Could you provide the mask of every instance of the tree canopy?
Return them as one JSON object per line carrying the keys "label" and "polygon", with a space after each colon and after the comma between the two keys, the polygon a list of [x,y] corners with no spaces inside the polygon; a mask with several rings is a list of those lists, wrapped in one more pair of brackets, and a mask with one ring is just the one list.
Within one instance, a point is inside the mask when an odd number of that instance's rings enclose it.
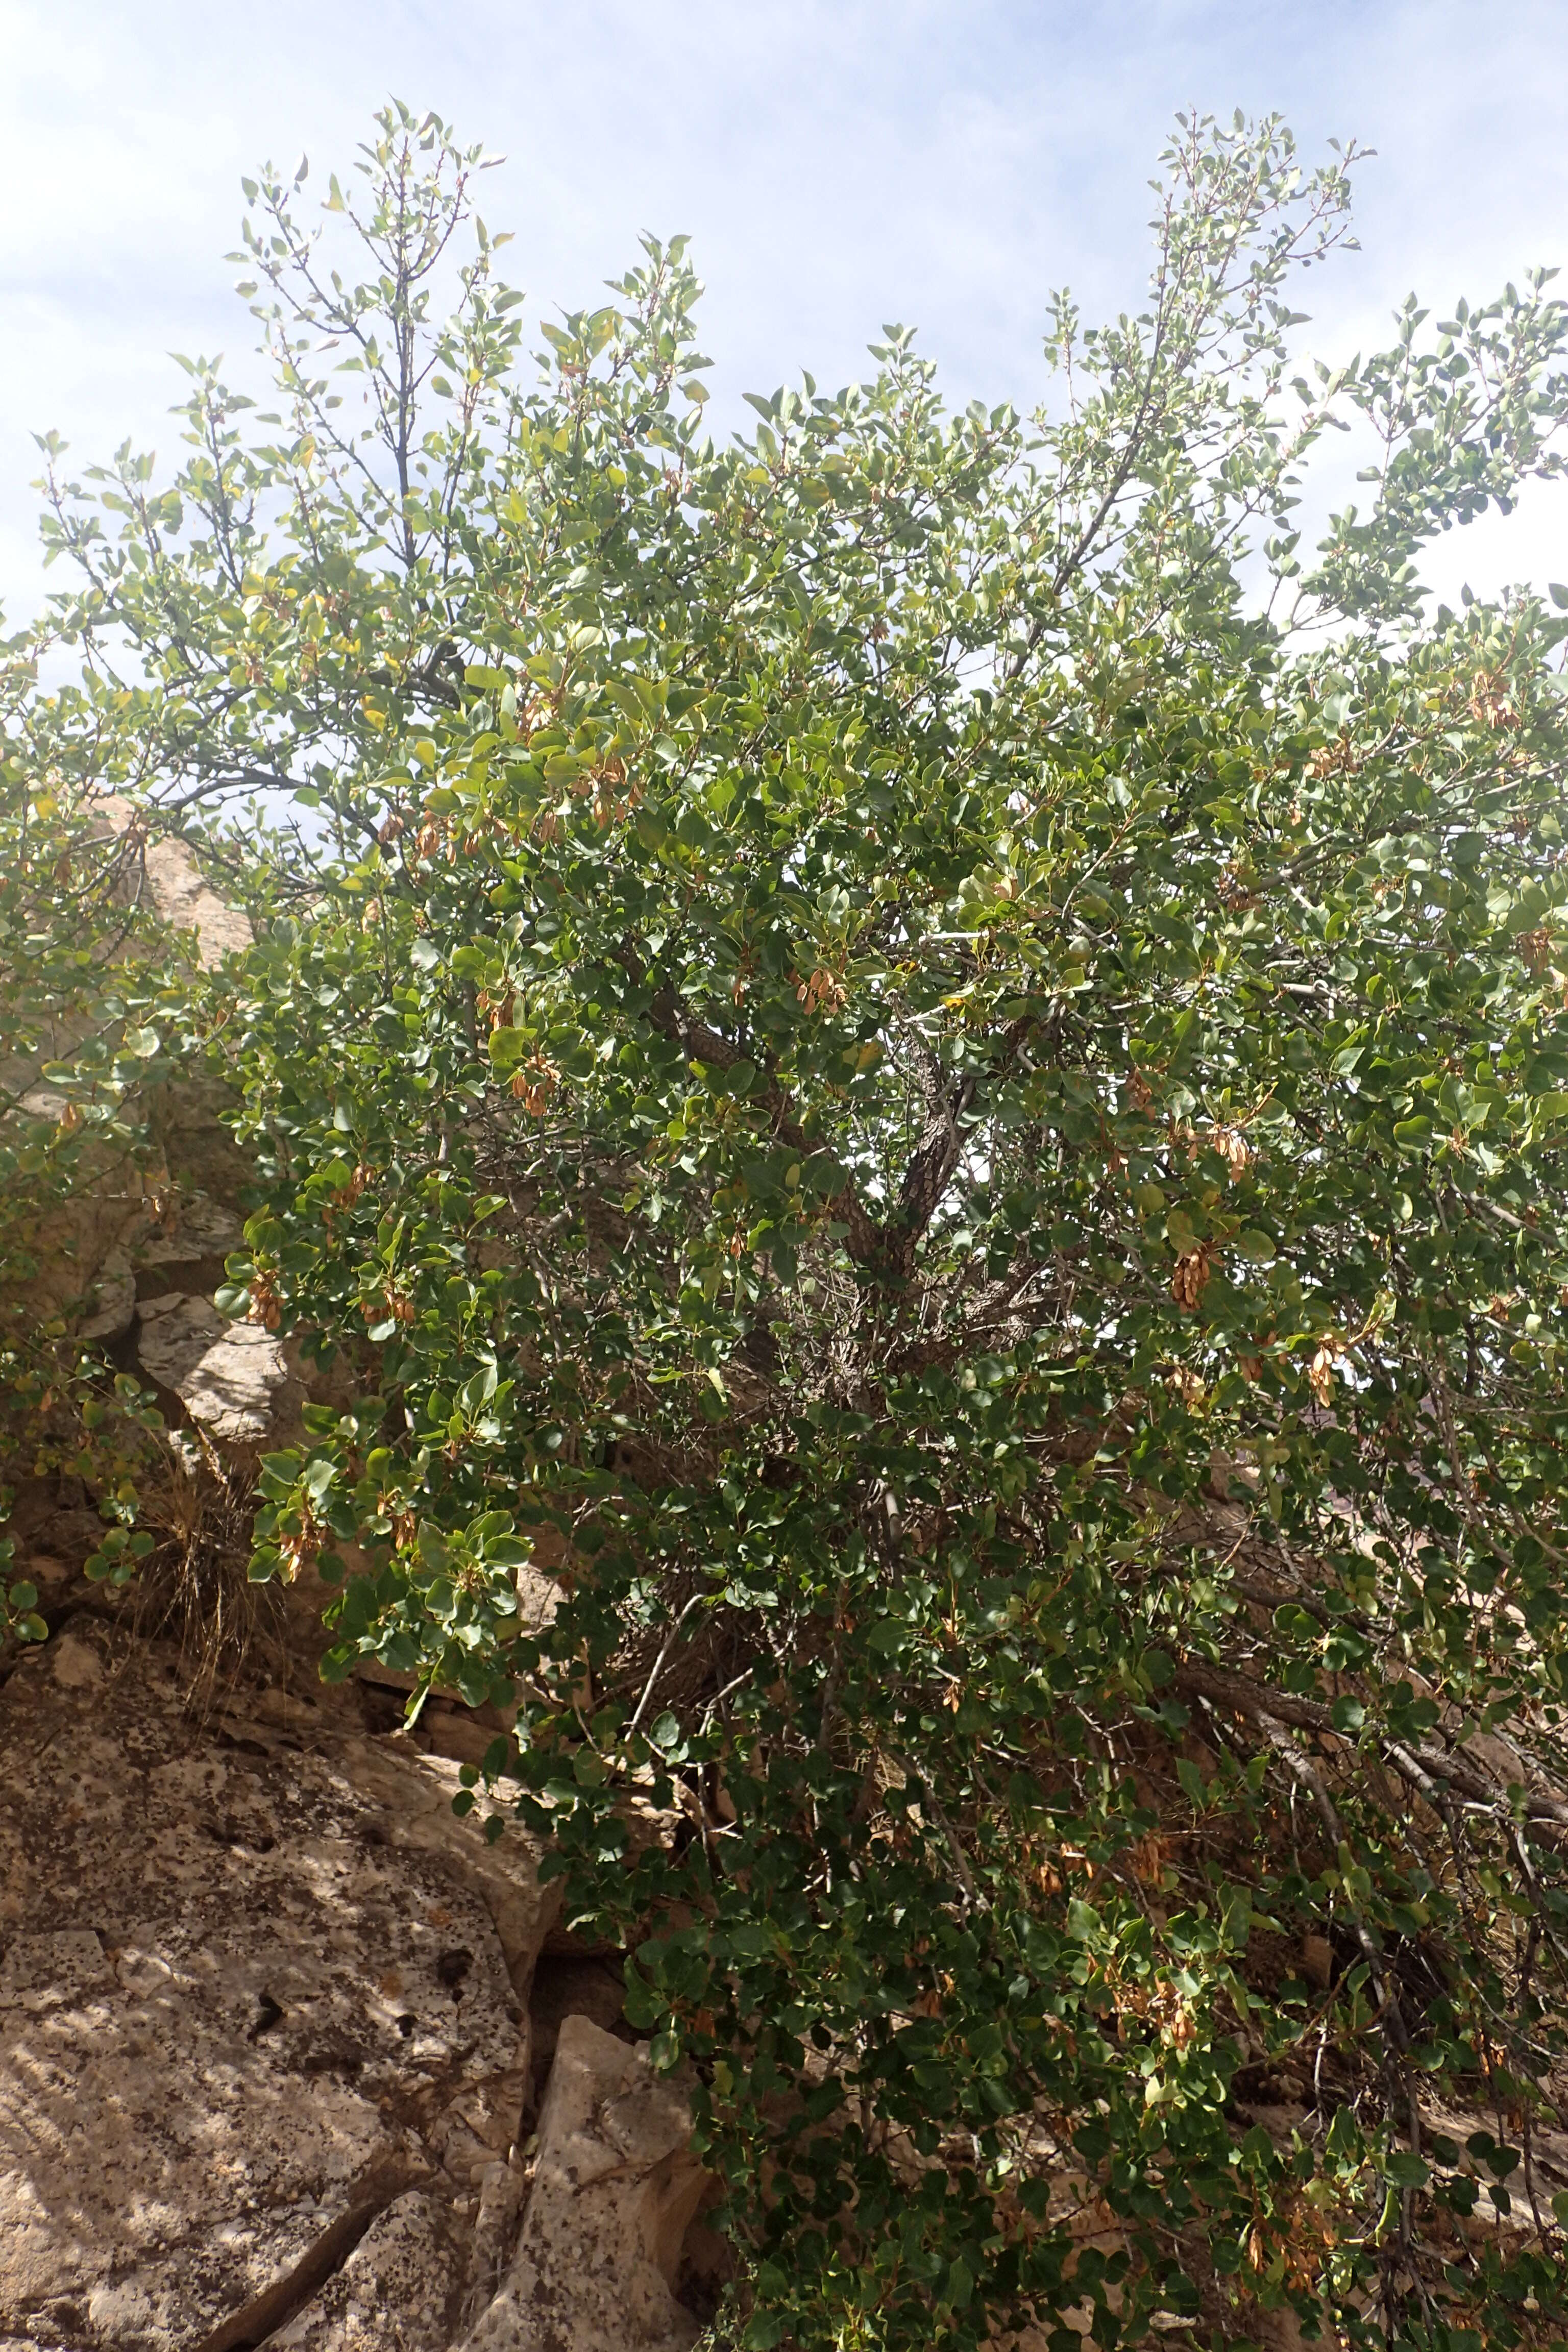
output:
{"label": "tree canopy", "polygon": [[[151,1071],[209,1061],[231,1080],[259,1189],[225,1300],[352,1378],[262,1469],[253,1575],[326,1577],[329,1677],[370,1658],[519,1714],[464,1800],[544,1834],[573,1917],[626,1951],[629,2016],[697,2079],[698,2129],[740,2257],[734,2339],[750,2347],[969,2347],[1035,2320],[1050,2344],[1142,2342],[1161,2319],[1215,2344],[1261,2340],[1284,2305],[1338,2342],[1453,2347],[1563,2342],[1567,2186],[1539,2151],[1568,2083],[1568,1590],[1562,1318],[1568,1286],[1568,871],[1563,863],[1563,589],[1431,609],[1423,547],[1561,467],[1568,321],[1546,273],[1440,320],[1409,301],[1390,347],[1332,373],[1298,362],[1297,278],[1347,240],[1351,151],[1309,172],[1280,123],[1183,121],[1162,164],[1147,303],[1103,328],[1053,302],[1041,407],[948,409],[910,332],[887,328],[866,383],[757,396],[746,434],[710,437],[685,242],[649,240],[605,306],[543,326],[538,374],[473,198],[485,157],[396,107],[309,226],[303,174],[247,183],[246,279],[278,383],[266,414],[195,360],[174,481],[132,450],[77,482],[50,444],[46,531],[69,581],[48,619],[79,674],[14,705],[8,793],[72,810],[110,786],[184,831],[258,920],[257,947],[139,1014]],[[1317,445],[1348,423],[1373,454],[1363,493],[1305,545],[1299,519]],[[96,1117],[104,1070],[61,1076]]]}

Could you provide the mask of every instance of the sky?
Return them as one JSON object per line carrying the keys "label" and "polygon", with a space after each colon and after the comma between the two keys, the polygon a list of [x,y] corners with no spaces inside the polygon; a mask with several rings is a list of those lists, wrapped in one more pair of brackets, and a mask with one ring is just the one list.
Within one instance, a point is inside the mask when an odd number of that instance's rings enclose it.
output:
{"label": "sky", "polygon": [[[702,317],[720,420],[743,417],[739,394],[812,374],[832,387],[870,371],[864,348],[888,320],[916,325],[953,397],[1033,405],[1046,385],[1040,347],[1050,289],[1068,283],[1089,318],[1136,306],[1147,273],[1150,174],[1177,110],[1283,112],[1311,161],[1333,136],[1377,149],[1356,180],[1361,247],[1309,283],[1307,344],[1332,362],[1386,341],[1389,312],[1412,287],[1442,313],[1460,292],[1481,300],[1533,263],[1568,261],[1568,50],[1565,0],[0,0],[0,596],[12,626],[31,617],[49,586],[37,553],[35,431],[58,428],[83,467],[129,438],[172,461],[182,379],[169,353],[225,352],[237,371],[254,326],[233,290],[243,172],[310,155],[312,190],[345,166],[387,95],[437,112],[507,159],[484,188],[489,226],[516,232],[504,258],[536,319],[596,302],[602,281],[634,259],[638,231],[687,232],[708,290]],[[1427,573],[1443,595],[1516,578],[1568,579],[1568,488],[1552,488],[1438,544]]]}

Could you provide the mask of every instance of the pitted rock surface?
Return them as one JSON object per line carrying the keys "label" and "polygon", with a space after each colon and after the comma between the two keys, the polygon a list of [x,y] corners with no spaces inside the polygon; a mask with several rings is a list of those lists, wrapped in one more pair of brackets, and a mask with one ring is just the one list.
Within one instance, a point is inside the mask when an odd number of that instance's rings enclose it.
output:
{"label": "pitted rock surface", "polygon": [[0,1843],[0,2340],[72,2352],[183,2352],[291,2270],[332,2220],[366,2198],[419,2187],[422,2200],[364,2242],[391,2277],[424,2279],[395,2333],[353,2334],[368,2289],[299,2341],[315,2352],[374,2340],[439,2352],[483,2174],[519,2137],[528,2077],[528,2024],[519,2000],[554,1912],[521,1842],[492,1851],[449,1811],[457,1769],[390,1740],[316,1733],[272,1693],[274,1723],[229,1716],[192,1722],[171,1655],[79,1617],[60,1638],[26,1658],[0,1693],[0,1741],[11,1770]]}
{"label": "pitted rock surface", "polygon": [[682,2246],[710,2184],[689,2147],[691,2123],[687,2084],[654,2073],[647,2045],[630,2045],[580,2015],[563,2020],[539,2131],[535,2178],[516,2252],[496,2296],[477,2321],[465,2352],[689,2352],[700,2330],[674,2293]]}
{"label": "pitted rock surface", "polygon": [[416,2190],[404,2195],[379,2215],[342,2266],[305,2309],[268,2340],[273,2352],[445,2352],[458,2273],[448,2220],[435,2199]]}

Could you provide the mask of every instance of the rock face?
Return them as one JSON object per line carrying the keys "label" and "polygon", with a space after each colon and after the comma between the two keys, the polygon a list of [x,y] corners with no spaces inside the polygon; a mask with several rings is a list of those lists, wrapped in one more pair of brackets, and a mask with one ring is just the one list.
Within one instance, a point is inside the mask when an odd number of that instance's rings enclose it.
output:
{"label": "rock face", "polygon": [[[241,951],[252,943],[254,934],[247,916],[224,903],[204,880],[194,855],[181,841],[170,837],[143,839],[139,855],[146,889],[161,919],[179,929],[195,933],[197,958],[205,969],[216,969],[226,953]],[[119,794],[102,794],[94,804],[94,830],[100,838],[140,835],[142,819],[134,804]],[[126,889],[134,886],[128,875]]]}
{"label": "rock face", "polygon": [[[61,1316],[78,1337],[116,1349],[124,1368],[139,1370],[159,1390],[161,1402],[229,1452],[254,1450],[275,1430],[289,1370],[279,1344],[257,1328],[227,1325],[211,1302],[224,1277],[223,1257],[242,1244],[239,1202],[250,1175],[224,1123],[229,1100],[213,1077],[183,1076],[152,1090],[140,1101],[152,1145],[137,1153],[95,1145],[84,1158],[71,1195],[31,1241],[42,1265],[28,1287],[39,1316]],[[137,845],[125,887],[143,887],[163,920],[195,936],[196,959],[209,970],[253,942],[248,919],[223,904],[205,883],[192,852],[177,839],[144,839],[131,803],[109,794],[93,804],[94,830]],[[30,1061],[0,1055],[0,1076],[33,1117],[59,1118],[67,1112],[67,1097],[38,1077],[44,1063],[69,1053],[78,1035],[68,1028],[43,1040]]]}
{"label": "rock face", "polygon": [[374,2219],[343,2263],[309,2305],[268,2340],[278,2352],[442,2352],[447,2342],[454,2258],[451,2228],[438,2199],[413,2190],[398,2198]]}
{"label": "rock face", "polygon": [[353,2344],[374,2275],[418,2277],[418,2294],[395,2306],[409,2346],[444,2346],[467,2284],[463,2258],[482,2171],[508,2158],[521,2128],[529,2063],[528,2016],[520,2000],[553,1913],[521,1840],[492,1850],[449,1812],[456,1769],[385,1740],[316,1729],[316,1709],[294,1704],[277,1726],[229,1715],[193,1727],[169,1656],[82,1619],[16,1669],[0,1697],[0,1733],[12,1777],[0,1847],[0,2337],[79,2352],[166,2352],[195,2344],[289,2273],[342,2215],[418,2188],[418,2199],[362,2239],[330,2333],[300,2335],[301,2345]]}
{"label": "rock face", "polygon": [[288,1368],[280,1344],[257,1325],[228,1323],[205,1296],[172,1292],[142,1300],[135,1309],[138,1365],[155,1385],[179,1399],[192,1423],[226,1449],[259,1447],[274,1426],[278,1397],[288,1378]]}
{"label": "rock face", "polygon": [[234,1687],[203,1721],[192,1718],[173,1650],[81,1613],[52,1642],[23,1657],[0,1692],[0,1743],[11,1777],[0,1823],[0,2352],[229,2352],[263,2341],[310,2352],[440,2352],[468,2338],[489,2352],[686,2352],[698,2329],[673,2293],[686,2230],[703,2194],[683,2091],[651,2074],[646,2052],[562,2006],[579,1977],[600,2015],[613,2014],[604,1965],[558,1958],[546,1967],[541,2025],[558,2043],[528,2172],[532,1979],[558,1906],[515,1831],[495,1846],[450,1811],[458,1767],[362,1725],[357,1710],[378,1695]]}
{"label": "rock face", "polygon": [[[118,1147],[95,1143],[82,1158],[71,1196],[52,1212],[47,1229],[31,1237],[46,1265],[28,1288],[40,1315],[66,1315],[80,1336],[113,1342],[129,1330],[137,1291],[137,1254],[167,1239],[170,1211],[214,1214],[225,1221],[224,1250],[238,1245],[238,1221],[229,1213],[250,1174],[222,1122],[227,1104],[223,1087],[209,1077],[181,1076],[154,1088],[139,1101],[154,1141],[153,1150],[134,1156]],[[120,835],[125,854],[120,886],[126,895],[146,896],[164,921],[195,936],[196,958],[208,970],[252,943],[252,929],[244,914],[225,906],[205,884],[192,852],[179,840],[144,838],[132,804],[116,795],[102,795],[91,804],[91,829],[102,841]],[[90,1023],[64,1015],[22,1055],[0,1037],[0,1082],[26,1115],[57,1119],[68,1112],[67,1097],[41,1076],[47,1063],[70,1056]],[[184,1267],[154,1287],[211,1293],[222,1274],[204,1266],[186,1280]]]}
{"label": "rock face", "polygon": [[682,2086],[654,2074],[645,2048],[629,2046],[581,2015],[563,2020],[540,2125],[536,2175],[520,2242],[503,2286],[468,2339],[473,2352],[688,2352],[699,2330],[673,2294],[683,2245],[709,2183],[689,2148],[690,2115]]}

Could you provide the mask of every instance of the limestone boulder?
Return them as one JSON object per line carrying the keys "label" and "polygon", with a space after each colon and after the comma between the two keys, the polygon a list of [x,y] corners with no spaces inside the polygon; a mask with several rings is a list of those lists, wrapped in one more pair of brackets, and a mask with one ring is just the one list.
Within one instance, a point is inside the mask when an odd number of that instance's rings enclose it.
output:
{"label": "limestone boulder", "polygon": [[[29,1301],[40,1315],[75,1317],[79,1336],[112,1343],[129,1326],[123,1259],[146,1237],[156,1218],[153,1204],[180,1188],[233,1206],[252,1178],[225,1124],[233,1101],[220,1078],[184,1074],[134,1097],[128,1108],[148,1121],[150,1149],[95,1139],[83,1151],[69,1196],[51,1215],[47,1230],[33,1237],[40,1267],[27,1284]],[[208,970],[253,943],[253,930],[244,912],[226,906],[205,881],[192,850],[177,838],[147,838],[134,805],[118,794],[96,797],[89,812],[90,829],[100,839],[124,841],[119,885],[125,897],[147,899],[165,921],[195,937],[196,960]],[[41,1075],[49,1062],[68,1060],[97,1023],[79,1011],[47,1021],[24,1053],[0,1039],[0,1087],[26,1118],[56,1121],[71,1114],[68,1097]],[[169,1279],[161,1287],[212,1291],[220,1276],[186,1282]]]}
{"label": "limestone boulder", "polygon": [[345,2260],[303,2309],[267,2340],[274,2352],[447,2352],[454,2302],[460,2282],[460,2260],[450,2217],[437,2200],[422,2191],[408,2191],[378,2214]]}
{"label": "limestone boulder", "polygon": [[244,1244],[241,1220],[232,1210],[199,1192],[179,1196],[133,1252],[137,1294],[147,1298],[174,1290],[211,1296],[225,1280],[225,1258]]}
{"label": "limestone boulder", "polygon": [[258,1325],[226,1322],[208,1298],[178,1291],[142,1299],[136,1309],[138,1365],[158,1387],[179,1399],[195,1424],[225,1447],[259,1447],[273,1432],[289,1370],[281,1345]]}
{"label": "limestone boulder", "polygon": [[226,1336],[229,1327],[210,1300],[177,1289],[141,1298],[136,1309],[136,1356],[140,1366],[152,1381],[173,1394],[178,1394],[206,1352]]}
{"label": "limestone boulder", "polygon": [[675,2294],[682,2246],[710,2184],[689,2147],[691,2116],[685,2084],[654,2073],[647,2045],[629,2045],[584,2017],[569,2015],[560,2025],[554,2063],[539,2126],[535,2176],[517,2249],[501,2286],[468,2338],[467,2352],[690,2352],[699,2326]]}

